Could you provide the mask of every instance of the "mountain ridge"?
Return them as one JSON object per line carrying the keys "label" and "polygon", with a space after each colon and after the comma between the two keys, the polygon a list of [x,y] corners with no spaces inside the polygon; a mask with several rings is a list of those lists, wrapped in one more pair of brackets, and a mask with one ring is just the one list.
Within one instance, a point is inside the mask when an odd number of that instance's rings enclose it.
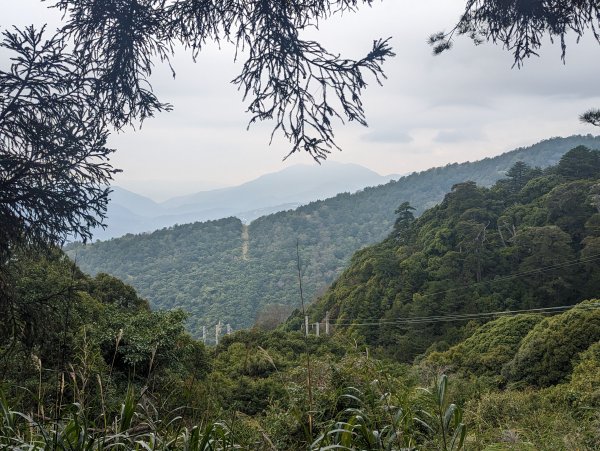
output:
{"label": "mountain ridge", "polygon": [[376,187],[368,187],[353,194],[343,193],[329,199],[312,202],[296,209],[259,217],[248,224],[247,259],[242,258],[243,240],[243,224],[237,217],[183,225],[162,229],[146,235],[130,235],[83,247],[74,245],[68,249],[70,255],[75,256],[82,269],[91,273],[106,272],[121,278],[132,285],[158,309],[182,308],[190,313],[189,328],[195,335],[205,326],[213,325],[219,321],[240,328],[252,325],[256,317],[279,305],[294,307],[298,306],[296,242],[299,241],[305,299],[311,299],[336,279],[348,263],[352,254],[363,247],[381,241],[391,231],[395,218],[394,209],[406,200],[417,209],[417,214],[441,201],[454,184],[472,179],[480,185],[489,186],[502,177],[515,162],[522,160],[533,166],[546,166],[556,163],[568,150],[581,144],[600,149],[600,137],[577,136],[567,138],[555,138],[477,162],[448,165],[409,175]]}
{"label": "mountain ridge", "polygon": [[175,197],[163,202],[156,202],[142,195],[118,186],[113,188],[107,214],[107,229],[96,229],[94,238],[104,240],[130,233],[142,233],[178,224],[217,219],[232,216],[241,216],[245,223],[262,215],[301,205],[315,200],[327,198],[343,191],[353,192],[368,186],[388,181],[391,176],[382,176],[367,168],[355,164],[328,162],[319,167],[304,164],[294,165],[276,172],[265,174],[255,179],[237,186],[197,192],[189,195]]}
{"label": "mountain ridge", "polygon": [[[513,166],[506,176],[488,189],[467,181],[454,185],[442,202],[415,219],[406,204],[401,209],[392,231],[382,242],[364,248],[354,254],[349,265],[324,294],[306,310],[311,322],[322,321],[326,314],[334,328],[338,323],[341,329],[360,342],[393,358],[408,363],[432,350],[443,350],[469,332],[469,321],[486,321],[498,314],[489,313],[553,307],[563,308],[597,296],[600,277],[600,151],[578,146],[564,155],[557,164],[541,170],[520,163]],[[289,330],[298,330],[304,321],[303,314],[297,311],[288,323]]]}

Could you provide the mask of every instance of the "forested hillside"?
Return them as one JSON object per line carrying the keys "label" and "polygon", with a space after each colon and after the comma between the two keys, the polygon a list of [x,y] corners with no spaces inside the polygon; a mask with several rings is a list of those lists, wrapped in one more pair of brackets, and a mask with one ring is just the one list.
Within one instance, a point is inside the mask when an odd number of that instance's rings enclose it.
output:
{"label": "forested hillside", "polygon": [[133,235],[85,246],[71,245],[67,252],[87,273],[107,272],[133,285],[155,308],[166,309],[178,307],[190,313],[189,326],[193,334],[200,336],[203,326],[213,326],[219,321],[231,324],[235,329],[252,325],[257,316],[266,315],[282,306],[291,310],[299,305],[299,296],[296,266],[296,240],[299,241],[305,298],[311,299],[336,279],[357,249],[383,239],[392,230],[395,209],[406,200],[416,209],[416,215],[441,201],[444,195],[454,184],[471,180],[482,186],[489,186],[502,177],[515,162],[522,161],[533,167],[546,167],[557,162],[570,149],[581,144],[600,149],[600,138],[589,136],[575,136],[568,138],[555,138],[493,158],[471,163],[453,164],[410,175],[393,182],[363,190],[353,194],[343,193],[326,200],[311,203],[295,210],[262,217],[254,221],[245,230],[240,220],[234,218],[176,226],[149,234]]}
{"label": "forested hillside", "polygon": [[[355,149],[361,142],[378,165],[396,148],[396,156],[434,158],[452,149],[459,160],[486,136],[520,143],[531,130],[571,128],[577,112],[594,102],[600,62],[589,45],[600,44],[600,1],[537,2],[488,0],[431,4],[361,1],[54,0],[46,13],[21,0],[3,8],[0,37],[0,451],[600,451],[600,136],[555,138],[482,161],[435,168],[390,182],[375,175],[374,186],[352,194],[308,180],[303,171],[287,170],[232,189],[173,200],[170,208],[126,191],[114,192],[113,211],[106,210],[119,169],[112,162],[123,162],[130,183],[139,177],[149,180],[227,179],[270,166],[269,158],[256,152],[258,135],[236,136],[237,115],[215,83],[229,79],[238,89],[249,125],[270,123],[272,144],[291,159],[300,154],[322,162],[342,145],[333,138],[341,121],[367,126],[365,89],[401,73],[400,83],[370,95],[374,129],[366,134],[350,129],[342,143]],[[462,46],[465,36],[478,45],[502,43],[517,68],[552,42],[560,49],[557,64],[540,63],[509,77],[495,49],[471,52]],[[120,219],[141,233],[85,246],[70,239],[94,242],[94,230]],[[463,47],[435,63],[419,57],[413,44],[427,40],[435,55]],[[581,123],[600,128],[600,108],[580,112]],[[177,118],[148,120],[172,109],[167,96],[185,108]],[[316,199],[331,188],[334,197],[297,208],[298,195]],[[220,46],[230,48],[237,70],[214,53]],[[361,32],[376,32],[371,47],[362,47]],[[196,72],[183,60],[181,51],[200,65]],[[403,32],[399,42],[389,37],[388,26]],[[358,183],[362,170],[355,168],[346,180]],[[128,146],[130,155],[120,156],[112,144]],[[336,35],[336,51],[324,47]],[[566,60],[574,71],[557,70]],[[145,128],[135,139],[127,130]],[[165,83],[178,72],[176,86]],[[362,6],[367,14],[351,18]]]}
{"label": "forested hillside", "polygon": [[[322,297],[308,310],[313,321],[321,321],[328,310],[340,329],[386,355],[408,363],[429,350],[445,350],[450,345],[468,336],[479,321],[494,317],[486,313],[532,309],[561,308],[599,295],[600,289],[600,151],[580,146],[566,153],[556,165],[542,171],[518,162],[509,170],[507,176],[488,189],[469,181],[456,184],[441,203],[414,219],[409,203],[402,204],[392,232],[382,243],[363,249],[353,256],[350,266]],[[507,374],[519,373],[518,381],[525,377],[530,360],[523,358],[506,370]],[[291,329],[298,329],[302,319],[298,312],[288,325]],[[561,378],[547,375],[553,383]]]}
{"label": "forested hillside", "polygon": [[[600,406],[600,300],[590,299],[568,309],[505,316],[481,325],[482,318],[471,321],[458,339],[450,327],[435,338],[428,352],[411,365],[396,361],[394,347],[381,348],[376,358],[370,345],[340,326],[334,335],[305,336],[300,332],[245,330],[223,337],[218,346],[207,348],[184,332],[184,312],[153,312],[133,288],[108,275],[86,276],[58,250],[41,251],[18,251],[3,273],[3,280],[12,284],[11,298],[0,304],[0,448],[5,449],[137,449],[257,450],[394,449],[490,450],[494,449],[553,450],[595,449],[600,439],[597,413]],[[567,266],[554,269],[556,279],[572,277],[572,270]],[[534,302],[546,309],[556,301],[542,294]],[[519,300],[520,286],[512,283],[505,293]],[[533,246],[536,240],[529,234],[520,244]],[[598,274],[592,273],[589,279],[598,282]]]}

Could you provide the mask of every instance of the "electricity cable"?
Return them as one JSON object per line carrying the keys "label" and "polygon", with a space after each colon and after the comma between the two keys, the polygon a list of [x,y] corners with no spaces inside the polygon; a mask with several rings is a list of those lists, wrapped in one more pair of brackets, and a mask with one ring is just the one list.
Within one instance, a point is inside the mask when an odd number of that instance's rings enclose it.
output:
{"label": "electricity cable", "polygon": [[384,321],[356,323],[347,322],[343,323],[334,323],[334,326],[371,326],[394,325],[407,325],[428,323],[471,320],[476,319],[482,319],[497,316],[509,316],[528,313],[533,314],[549,314],[558,313],[575,308],[582,310],[595,310],[600,309],[600,303],[585,305],[572,305],[540,308],[490,312],[473,314],[436,316],[403,318],[391,321]]}
{"label": "electricity cable", "polygon": [[454,291],[463,290],[463,289],[485,284],[490,283],[500,282],[517,278],[527,275],[535,274],[536,273],[575,265],[581,263],[587,263],[600,259],[600,254],[578,259],[570,260],[557,264],[525,271],[515,273],[504,276],[497,277],[493,279],[477,282],[463,286],[420,295],[423,297],[430,297],[436,295]]}
{"label": "electricity cable", "polygon": [[[438,322],[461,321],[476,319],[482,319],[497,316],[504,316],[525,313],[530,313],[549,314],[556,313],[576,307],[586,309],[590,309],[600,308],[600,303],[587,306],[583,306],[573,305],[541,308],[493,312],[484,312],[469,314],[447,315],[440,316],[410,317],[389,321],[382,321],[378,319],[366,320],[362,323],[350,322],[332,323],[336,326],[369,326],[392,325],[405,325]],[[489,280],[474,283],[459,287],[418,295],[422,297],[429,297],[450,292],[471,288],[480,285],[504,281],[526,276],[537,273],[595,261],[600,259],[600,254],[590,256],[571,260],[560,263],[530,270],[515,273]],[[411,301],[412,297],[405,300]]]}

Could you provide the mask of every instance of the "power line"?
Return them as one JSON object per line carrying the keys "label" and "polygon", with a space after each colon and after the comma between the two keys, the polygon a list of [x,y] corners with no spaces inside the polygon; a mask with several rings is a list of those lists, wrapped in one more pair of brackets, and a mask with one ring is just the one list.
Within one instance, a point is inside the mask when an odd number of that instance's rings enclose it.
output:
{"label": "power line", "polygon": [[600,259],[600,254],[591,256],[572,260],[561,263],[544,267],[534,269],[515,273],[504,276],[497,277],[493,279],[487,280],[449,289],[420,295],[423,297],[429,297],[450,292],[461,290],[481,285],[509,280],[536,273],[575,265],[581,263],[586,263]]}
{"label": "power line", "polygon": [[357,323],[336,323],[335,326],[371,326],[394,325],[406,325],[441,322],[458,321],[462,321],[476,319],[482,319],[497,316],[508,316],[527,313],[536,314],[548,314],[559,313],[573,308],[577,308],[583,310],[593,310],[600,309],[600,302],[587,305],[569,305],[552,307],[529,309],[513,310],[470,314],[454,315],[436,316],[414,317],[394,320],[392,321],[384,321]]}
{"label": "power line", "polygon": [[[418,317],[414,317],[388,322],[382,322],[379,318],[369,319],[363,319],[363,321],[371,321],[363,323],[353,323],[349,322],[343,323],[333,323],[334,326],[342,326],[359,325],[363,326],[391,324],[400,324],[396,321],[402,321],[402,324],[425,322],[432,322],[433,319],[440,319],[440,322],[445,321],[486,318],[490,316],[497,316],[503,314],[510,314],[510,312],[523,312],[523,313],[540,311],[540,313],[547,310],[546,314],[553,313],[552,310],[568,309],[574,306],[561,306],[538,309],[534,309],[498,312],[484,312],[472,314],[438,316]],[[450,292],[467,289],[481,285],[509,280],[541,272],[575,265],[600,260],[600,254],[570,260],[560,263],[499,277],[494,279],[476,282],[459,287],[424,294],[416,293],[421,297],[429,297]],[[412,301],[412,298],[406,297],[405,301]]]}

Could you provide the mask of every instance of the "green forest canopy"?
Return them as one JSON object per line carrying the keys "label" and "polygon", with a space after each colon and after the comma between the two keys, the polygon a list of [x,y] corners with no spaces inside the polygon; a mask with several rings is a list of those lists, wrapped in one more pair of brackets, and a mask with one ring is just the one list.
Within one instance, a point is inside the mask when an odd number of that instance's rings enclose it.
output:
{"label": "green forest canopy", "polygon": [[417,215],[441,201],[454,184],[472,180],[483,186],[490,186],[505,174],[514,163],[522,161],[533,167],[554,164],[570,149],[581,144],[600,149],[600,139],[590,136],[576,136],[568,138],[554,138],[492,158],[470,163],[454,164],[409,175],[399,180],[351,194],[343,193],[327,200],[314,202],[297,209],[259,218],[250,224],[247,259],[243,253],[242,222],[235,218],[176,226],[149,234],[131,235],[83,247],[78,245],[68,247],[68,253],[84,271],[94,274],[105,272],[120,278],[133,286],[157,309],[181,308],[189,313],[189,330],[197,337],[201,335],[203,326],[212,327],[219,322],[231,324],[234,329],[251,326],[257,317],[287,309],[289,313],[300,304],[296,268],[296,239],[299,239],[305,297],[310,300],[332,283],[346,266],[355,251],[384,238],[392,229],[395,219],[394,211],[405,200],[415,207]]}
{"label": "green forest canopy", "polygon": [[[294,316],[287,325],[292,331],[243,330],[224,337],[218,346],[207,348],[184,331],[185,315],[182,311],[153,312],[131,287],[109,275],[86,276],[60,251],[19,253],[8,263],[4,281],[14,288],[11,305],[0,303],[0,446],[75,448],[79,442],[98,450],[109,443],[126,448],[160,443],[185,448],[206,440],[223,448],[300,450],[339,446],[378,450],[389,445],[422,449],[451,449],[443,444],[454,440],[453,449],[496,449],[510,443],[520,449],[592,449],[598,444],[597,412],[600,407],[600,322],[598,298],[575,303],[598,290],[600,245],[600,152],[580,146],[565,154],[556,166],[542,170],[520,163],[511,166],[506,177],[488,189],[466,181],[455,186],[439,205],[412,219],[406,204],[399,211],[399,220],[387,240],[356,253],[349,268],[311,309],[312,320],[319,320],[320,309],[328,308],[337,326],[332,336],[304,336],[294,324],[303,319]],[[403,318],[472,312],[479,315],[460,322],[434,321],[427,324],[361,328],[358,323],[370,319],[389,320],[404,307]],[[492,319],[481,312],[544,308],[561,307],[550,316],[531,313]],[[416,294],[409,300],[403,297],[410,285]],[[310,361],[312,383],[307,382],[307,357]],[[391,308],[380,302],[394,298]]]}
{"label": "green forest canopy", "polygon": [[[353,256],[350,265],[325,293],[308,309],[312,321],[322,321],[327,311],[339,326],[376,349],[399,360],[409,362],[435,344],[436,350],[443,350],[463,337],[470,326],[462,321],[407,323],[402,319],[451,315],[472,315],[475,320],[480,313],[571,305],[597,295],[600,285],[600,151],[578,146],[565,154],[557,165],[541,170],[518,162],[508,172],[507,176],[488,189],[469,181],[456,184],[440,204],[426,211],[408,226],[396,227],[384,242],[361,250]],[[290,329],[298,328],[301,320],[297,315],[287,323]]]}

